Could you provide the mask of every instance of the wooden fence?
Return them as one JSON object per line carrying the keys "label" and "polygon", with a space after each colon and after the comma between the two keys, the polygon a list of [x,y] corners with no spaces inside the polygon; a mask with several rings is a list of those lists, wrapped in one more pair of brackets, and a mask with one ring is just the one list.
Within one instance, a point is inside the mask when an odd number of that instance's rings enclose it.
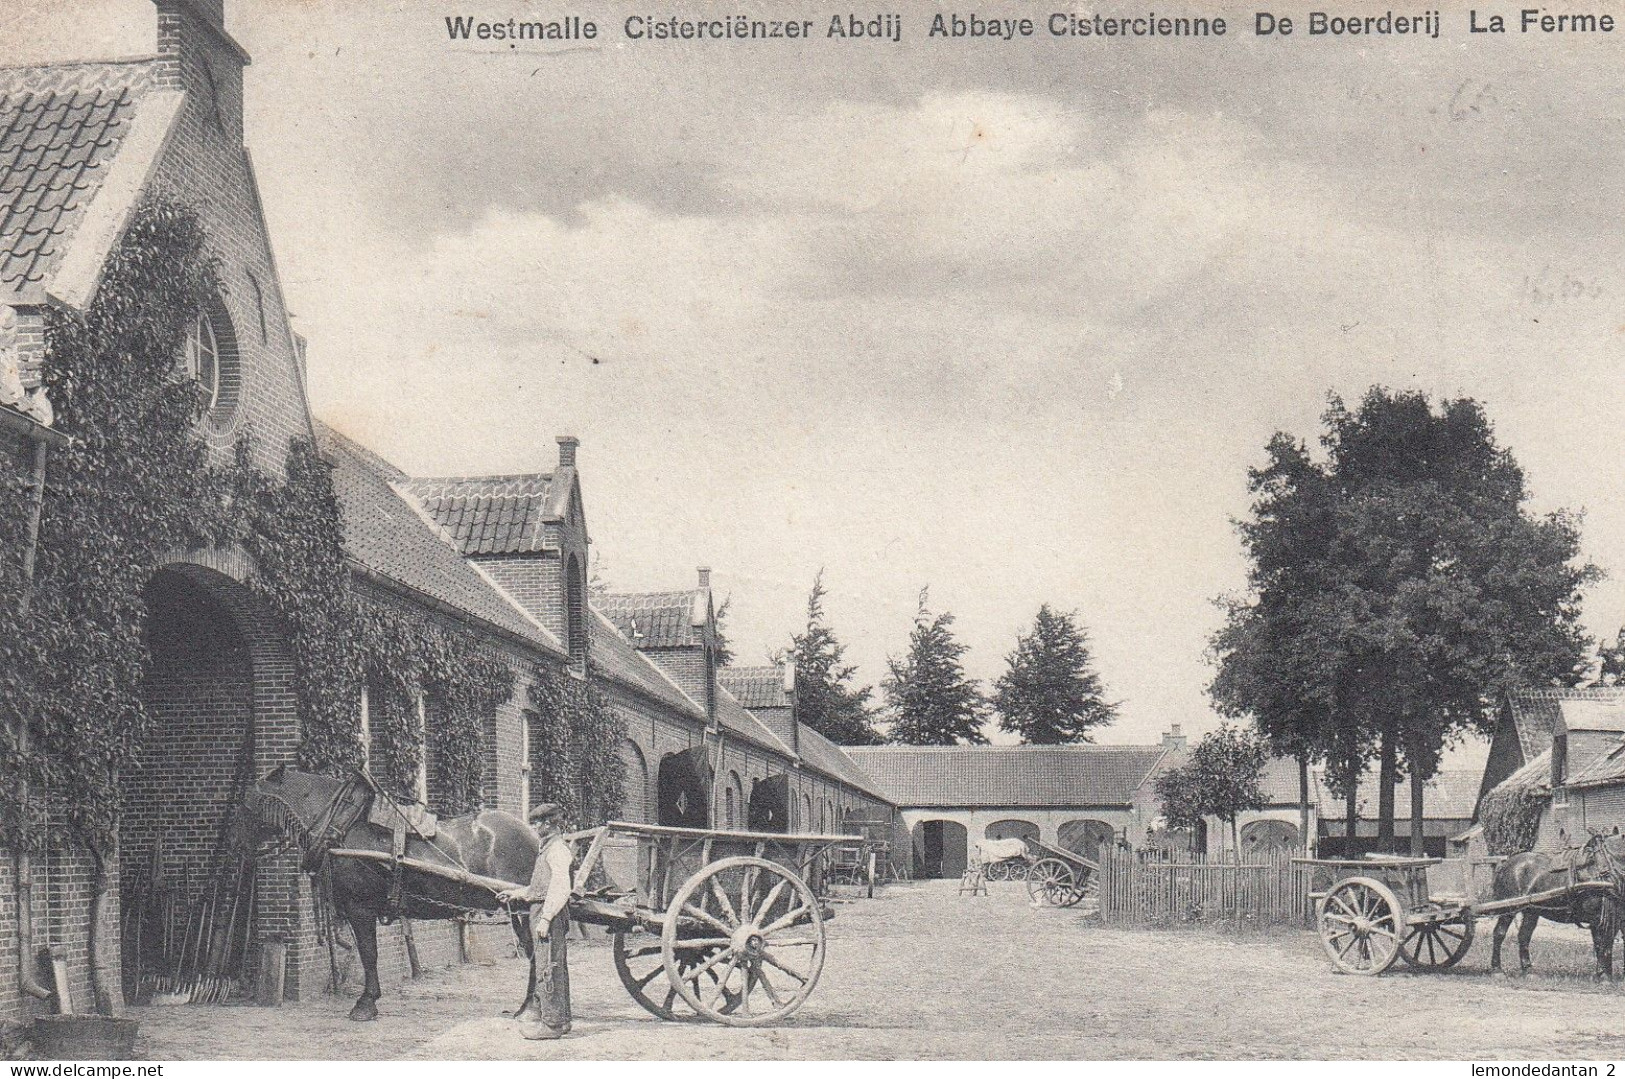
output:
{"label": "wooden fence", "polygon": [[1308,871],[1292,865],[1289,854],[1251,855],[1239,866],[1230,854],[1197,855],[1179,854],[1177,860],[1145,859],[1141,853],[1114,851],[1101,853],[1100,917],[1108,923],[1131,925],[1158,925],[1231,922],[1246,926],[1309,925],[1313,915]]}

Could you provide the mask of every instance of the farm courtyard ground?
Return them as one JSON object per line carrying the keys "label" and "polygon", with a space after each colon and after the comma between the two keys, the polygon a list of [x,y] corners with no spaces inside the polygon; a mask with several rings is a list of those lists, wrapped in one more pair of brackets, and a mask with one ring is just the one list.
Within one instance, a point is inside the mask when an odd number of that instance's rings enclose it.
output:
{"label": "farm courtyard ground", "polygon": [[1033,909],[1018,885],[995,885],[990,897],[958,897],[954,882],[923,882],[887,889],[880,898],[843,903],[830,927],[829,955],[820,985],[802,1011],[778,1028],[746,1029],[660,1022],[637,1008],[616,980],[606,943],[572,941],[572,974],[577,1016],[574,1036],[558,1043],[526,1043],[500,1015],[521,993],[525,971],[519,960],[438,970],[384,996],[376,1023],[348,1022],[349,999],[323,998],[282,1008],[184,1007],[139,1009],[142,1055],[155,1059],[323,1058],[506,1059],[1336,1058],[1615,1059],[1625,1055],[1625,989],[1590,982],[1589,937],[1544,922],[1535,940],[1536,975],[1527,979],[1490,978],[1488,927],[1457,971],[1441,975],[1390,974],[1376,979],[1334,975],[1309,932],[1229,933],[1206,930],[1141,931],[1106,928],[1075,911]]}

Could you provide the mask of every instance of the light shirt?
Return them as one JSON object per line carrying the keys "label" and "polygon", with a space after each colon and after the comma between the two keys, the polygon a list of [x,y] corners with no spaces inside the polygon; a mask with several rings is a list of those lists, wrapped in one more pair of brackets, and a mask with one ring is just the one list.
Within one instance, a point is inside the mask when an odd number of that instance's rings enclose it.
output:
{"label": "light shirt", "polygon": [[[547,925],[566,907],[571,895],[571,876],[572,850],[560,835],[552,835],[543,840],[526,894],[526,900],[532,904],[540,903],[542,907],[538,920],[543,925]],[[552,887],[554,881],[563,882],[559,887]]]}

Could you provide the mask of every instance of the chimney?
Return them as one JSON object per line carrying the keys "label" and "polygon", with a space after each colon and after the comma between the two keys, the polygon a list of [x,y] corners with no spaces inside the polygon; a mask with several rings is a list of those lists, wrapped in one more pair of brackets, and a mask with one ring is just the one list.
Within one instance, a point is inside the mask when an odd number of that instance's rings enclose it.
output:
{"label": "chimney", "polygon": [[243,69],[251,63],[250,55],[224,30],[224,0],[153,0],[157,11],[158,80],[160,87],[185,91],[234,146],[243,142]]}
{"label": "chimney", "polygon": [[711,584],[710,580],[711,572],[711,568],[706,566],[702,566],[698,568],[698,588],[704,590],[710,588]]}
{"label": "chimney", "polygon": [[1169,750],[1183,750],[1187,748],[1187,739],[1182,732],[1181,724],[1171,724],[1169,729],[1162,737],[1162,746]]}
{"label": "chimney", "polygon": [[573,436],[561,435],[556,438],[559,447],[558,456],[558,468],[563,469],[573,469],[576,464],[576,457],[579,444],[579,439]]}

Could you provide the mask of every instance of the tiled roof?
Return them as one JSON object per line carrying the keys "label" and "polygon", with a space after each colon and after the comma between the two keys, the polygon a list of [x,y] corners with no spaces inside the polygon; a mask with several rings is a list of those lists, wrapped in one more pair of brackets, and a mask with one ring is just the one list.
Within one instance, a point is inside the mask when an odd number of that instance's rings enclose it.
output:
{"label": "tiled roof", "polygon": [[[1476,807],[1483,772],[1475,769],[1442,770],[1424,786],[1424,819],[1472,819]],[[1375,777],[1365,776],[1360,787],[1359,812],[1361,819],[1376,819],[1378,815],[1378,793]],[[1322,784],[1320,791],[1319,817],[1326,820],[1344,820],[1344,801]],[[1408,821],[1411,814],[1409,779],[1401,779],[1395,786],[1395,818]]]}
{"label": "tiled roof", "polygon": [[1549,791],[1552,767],[1550,748],[1528,761],[1499,784],[1494,790],[1509,789],[1526,789],[1536,791]]}
{"label": "tiled roof", "polygon": [[1599,732],[1589,734],[1590,739],[1600,743],[1594,746],[1587,746],[1582,749],[1571,742],[1569,749],[1571,762],[1579,763],[1581,752],[1591,758],[1571,774],[1568,780],[1569,785],[1586,787],[1617,784],[1625,780],[1625,742],[1616,737],[1605,737]]}
{"label": "tiled roof", "polygon": [[716,714],[719,725],[728,732],[762,747],[786,756],[793,756],[791,748],[745,708],[724,688],[719,686],[716,701]]}
{"label": "tiled roof", "polygon": [[1550,747],[1553,728],[1560,715],[1564,714],[1563,702],[1625,703],[1625,687],[1593,687],[1579,689],[1561,688],[1536,688],[1516,690],[1508,694],[1507,702],[1524,760],[1529,761]]}
{"label": "tiled roof", "polygon": [[804,764],[834,777],[858,789],[887,801],[892,800],[872,776],[868,775],[848,754],[849,750],[837,745],[818,732],[802,725],[798,732],[800,753]]}
{"label": "tiled roof", "polygon": [[0,70],[0,296],[21,294],[42,288],[61,261],[88,205],[98,192],[136,117],[141,97],[153,86],[151,61],[119,63],[70,64]]}
{"label": "tiled roof", "polygon": [[590,626],[590,654],[593,665],[604,676],[628,686],[670,706],[700,723],[705,723],[704,707],[694,701],[653,663],[634,648],[607,618],[595,608]]}
{"label": "tiled roof", "polygon": [[454,478],[415,478],[406,486],[466,555],[528,553],[543,550],[545,537],[544,522],[561,518],[552,503],[553,474],[540,474]]}
{"label": "tiled roof", "polygon": [[554,635],[528,616],[491,580],[462,558],[404,493],[391,483],[402,475],[376,455],[322,424],[318,426],[322,454],[334,465],[334,483],[344,516],[347,554],[370,571],[555,653],[564,651]]}
{"label": "tiled roof", "polygon": [[726,667],[718,671],[719,682],[747,709],[767,708],[789,708],[791,703],[784,687],[785,670],[778,666],[755,666],[751,667]]}
{"label": "tiled roof", "polygon": [[642,648],[693,646],[703,644],[702,629],[705,619],[704,604],[706,593],[703,589],[675,592],[639,593],[612,593],[597,597],[596,605],[635,646]]}
{"label": "tiled roof", "polygon": [[[1298,806],[1300,794],[1297,762],[1294,758],[1272,757],[1266,763],[1260,783],[1267,805],[1281,807]],[[1153,783],[1157,775],[1172,768],[1181,766],[1189,759],[1190,749],[1171,749],[1155,766],[1144,782],[1147,788]],[[1318,805],[1320,797],[1318,778],[1312,769],[1309,776],[1309,800],[1311,805]]]}
{"label": "tiled roof", "polygon": [[844,752],[885,792],[890,801],[901,806],[1131,806],[1134,791],[1165,751],[1161,746],[1084,746],[944,747],[847,747]]}

